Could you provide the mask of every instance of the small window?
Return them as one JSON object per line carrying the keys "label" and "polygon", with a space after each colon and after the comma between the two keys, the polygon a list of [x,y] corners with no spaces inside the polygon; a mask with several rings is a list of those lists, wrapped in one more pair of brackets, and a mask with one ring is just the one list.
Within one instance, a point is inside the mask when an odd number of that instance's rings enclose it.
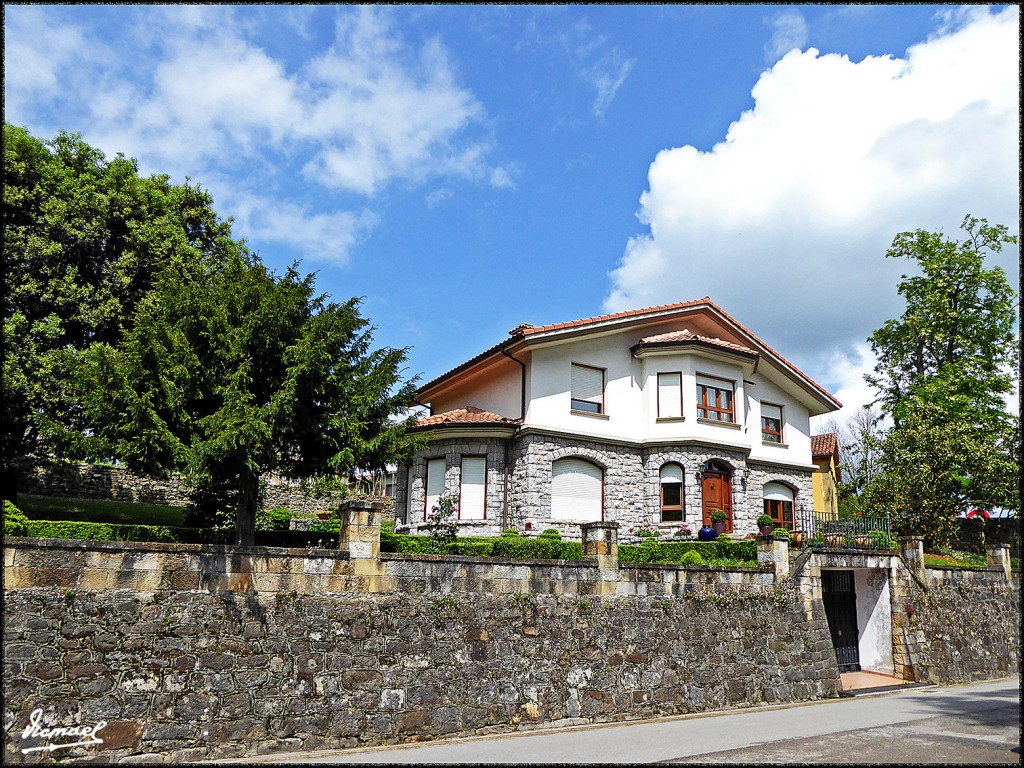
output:
{"label": "small window", "polygon": [[774,526],[794,530],[793,511],[793,503],[794,495],[791,489],[781,483],[772,482],[764,485],[764,513],[771,516]]}
{"label": "small window", "polygon": [[761,403],[762,440],[765,442],[776,443],[782,443],[782,406],[766,403]]}
{"label": "small window", "polygon": [[659,418],[682,418],[682,398],[681,373],[675,372],[673,373],[658,373],[657,413]]}
{"label": "small window", "polygon": [[573,363],[571,367],[571,409],[588,413],[601,414],[605,412],[604,399],[605,373],[604,369]]}
{"label": "small window", "polygon": [[660,470],[661,522],[684,522],[683,501],[683,468],[677,464],[666,464]]}
{"label": "small window", "polygon": [[458,519],[469,520],[481,520],[485,518],[486,457],[463,457],[461,465],[461,477]]}
{"label": "small window", "polygon": [[733,382],[701,376],[697,378],[697,416],[704,419],[729,423],[735,423],[733,404]]}
{"label": "small window", "polygon": [[424,519],[433,512],[445,490],[445,477],[446,463],[444,458],[430,459],[427,463],[426,491],[425,502],[425,510]]}

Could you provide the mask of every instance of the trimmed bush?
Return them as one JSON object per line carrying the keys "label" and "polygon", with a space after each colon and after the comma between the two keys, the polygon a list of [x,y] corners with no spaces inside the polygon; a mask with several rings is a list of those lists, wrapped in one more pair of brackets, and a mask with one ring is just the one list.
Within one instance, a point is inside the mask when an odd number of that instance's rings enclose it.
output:
{"label": "trimmed bush", "polygon": [[4,500],[3,505],[3,534],[13,536],[22,536],[27,535],[26,531],[29,520],[13,503],[8,500]]}
{"label": "trimmed bush", "polygon": [[264,518],[262,527],[266,530],[279,531],[285,531],[289,530],[292,517],[291,512],[285,508],[275,508],[265,512],[263,516]]}
{"label": "trimmed bush", "polygon": [[696,550],[692,550],[687,552],[680,558],[679,563],[685,565],[703,565],[704,561],[700,554]]}
{"label": "trimmed bush", "polygon": [[666,559],[666,555],[660,542],[652,536],[643,539],[642,543],[638,547],[637,562],[644,563],[657,563],[662,562]]}

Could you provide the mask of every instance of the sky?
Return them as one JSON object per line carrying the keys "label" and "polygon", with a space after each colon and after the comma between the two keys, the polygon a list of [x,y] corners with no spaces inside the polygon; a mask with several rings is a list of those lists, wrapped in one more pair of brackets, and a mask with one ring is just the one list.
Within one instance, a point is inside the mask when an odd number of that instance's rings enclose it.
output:
{"label": "sky", "polygon": [[[862,377],[874,365],[867,336],[904,309],[895,286],[913,265],[884,257],[895,234],[919,228],[958,237],[966,213],[1020,230],[1019,9],[1015,6],[895,5],[376,6],[318,5],[8,5],[4,6],[4,116],[44,140],[71,131],[107,154],[135,157],[143,174],[161,173],[208,188],[222,217],[233,217],[233,232],[278,273],[296,260],[338,302],[360,295],[378,346],[409,347],[406,376],[428,381],[502,340],[519,323],[546,324],[707,296],[845,403],[839,420],[874,397]],[[1019,287],[1019,248],[990,259]]]}

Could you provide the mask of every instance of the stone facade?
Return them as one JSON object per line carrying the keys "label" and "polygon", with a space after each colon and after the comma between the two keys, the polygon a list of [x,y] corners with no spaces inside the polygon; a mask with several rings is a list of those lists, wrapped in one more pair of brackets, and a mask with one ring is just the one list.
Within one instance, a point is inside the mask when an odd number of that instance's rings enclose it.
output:
{"label": "stone facade", "polygon": [[769,482],[782,482],[794,491],[794,519],[800,519],[801,510],[813,508],[811,472],[746,461],[744,452],[699,445],[640,447],[604,441],[528,432],[507,439],[508,472],[506,477],[506,440],[499,438],[457,438],[433,440],[409,467],[400,467],[397,476],[397,510],[409,510],[404,520],[416,531],[423,518],[427,460],[446,458],[445,493],[458,497],[462,456],[487,456],[487,521],[461,521],[468,535],[496,535],[504,528],[541,530],[555,527],[565,539],[580,539],[580,523],[551,520],[551,494],[552,464],[559,459],[573,457],[584,459],[601,468],[604,480],[604,520],[618,522],[622,528],[661,528],[667,532],[680,526],[678,522],[662,523],[660,517],[660,471],[665,464],[674,463],[683,467],[684,522],[695,530],[702,525],[701,486],[697,474],[706,461],[718,461],[732,469],[733,532],[742,535],[757,532],[756,519],[763,511],[763,486]]}

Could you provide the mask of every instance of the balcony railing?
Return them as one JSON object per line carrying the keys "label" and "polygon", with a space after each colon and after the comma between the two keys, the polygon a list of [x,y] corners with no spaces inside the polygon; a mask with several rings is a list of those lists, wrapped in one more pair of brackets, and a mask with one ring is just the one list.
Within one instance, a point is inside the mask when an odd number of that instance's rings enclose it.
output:
{"label": "balcony railing", "polygon": [[803,533],[803,545],[808,546],[823,546],[833,548],[881,549],[890,549],[891,541],[889,521],[887,517],[864,516],[847,519],[828,518],[812,511],[801,509],[799,515],[799,528]]}

